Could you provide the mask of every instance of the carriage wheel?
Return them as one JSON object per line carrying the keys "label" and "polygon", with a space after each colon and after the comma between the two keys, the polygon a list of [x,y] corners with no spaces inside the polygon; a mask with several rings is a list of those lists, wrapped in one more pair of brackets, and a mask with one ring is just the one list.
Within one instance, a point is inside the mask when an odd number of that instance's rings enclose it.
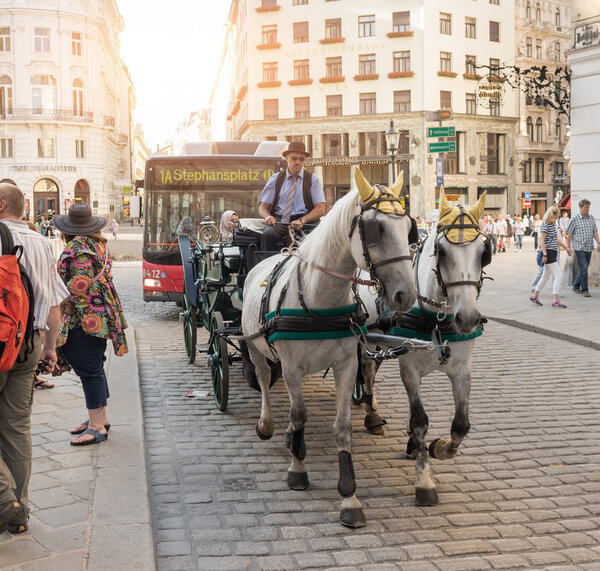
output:
{"label": "carriage wheel", "polygon": [[183,310],[182,314],[183,318],[183,327],[184,339],[187,357],[190,364],[194,363],[196,356],[197,328],[197,311],[196,307],[192,306],[186,294],[185,287],[184,285],[183,298]]}
{"label": "carriage wheel", "polygon": [[[220,411],[225,411],[228,403],[229,383],[229,359],[227,343],[222,337],[212,332],[209,350],[211,358],[210,360],[214,397]],[[223,319],[221,313],[214,311],[211,322],[211,332],[224,329]]]}

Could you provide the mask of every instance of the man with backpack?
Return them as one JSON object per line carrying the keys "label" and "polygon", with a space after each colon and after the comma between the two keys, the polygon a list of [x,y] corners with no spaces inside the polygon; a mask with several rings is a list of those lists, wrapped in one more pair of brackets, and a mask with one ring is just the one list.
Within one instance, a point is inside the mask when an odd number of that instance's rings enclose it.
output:
{"label": "man with backpack", "polygon": [[317,222],[325,213],[325,205],[326,201],[321,182],[317,176],[308,172],[304,168],[304,161],[310,155],[305,149],[305,145],[301,142],[291,142],[283,155],[287,162],[287,169],[271,176],[262,191],[259,198],[259,214],[264,220],[267,227],[262,237],[261,244],[261,251],[273,251],[279,249],[288,234],[288,224],[296,231],[302,230],[304,224]]}
{"label": "man with backpack", "polygon": [[[0,183],[0,268],[3,272],[0,281],[0,296],[5,302],[15,295],[21,295],[23,303],[33,307],[25,327],[21,321],[14,304],[5,304],[6,311],[15,310],[12,319],[19,322],[16,333],[8,328],[7,321],[0,323],[0,414],[0,532],[21,533],[27,530],[28,509],[28,486],[31,474],[32,450],[30,424],[34,374],[39,363],[46,372],[53,371],[57,361],[55,347],[60,317],[60,303],[68,297],[68,291],[56,271],[56,261],[50,242],[37,232],[30,230],[26,222],[21,220],[24,209],[24,195],[14,184]],[[18,354],[6,360],[8,348],[13,351],[16,343],[21,344]],[[8,282],[15,287],[9,291]]]}

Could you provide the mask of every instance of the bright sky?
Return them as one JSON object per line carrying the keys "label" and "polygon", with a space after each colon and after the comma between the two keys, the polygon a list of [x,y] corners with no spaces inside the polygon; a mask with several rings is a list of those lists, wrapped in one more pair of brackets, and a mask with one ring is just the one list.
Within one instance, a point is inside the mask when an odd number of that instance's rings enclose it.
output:
{"label": "bright sky", "polygon": [[[125,22],[125,28],[121,35],[121,56],[130,71],[134,83],[137,101],[134,117],[135,122],[141,123],[147,140],[153,150],[162,145],[173,135],[176,127],[192,111],[208,107],[210,96],[222,50],[225,26],[230,4],[228,0],[116,0]],[[213,108],[213,138],[224,139],[226,104],[229,80],[224,69]]]}

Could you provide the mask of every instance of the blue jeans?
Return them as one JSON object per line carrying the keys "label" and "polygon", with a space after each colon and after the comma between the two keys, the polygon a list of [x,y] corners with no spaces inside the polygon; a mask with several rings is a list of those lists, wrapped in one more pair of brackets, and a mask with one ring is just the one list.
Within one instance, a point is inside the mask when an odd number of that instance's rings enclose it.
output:
{"label": "blue jeans", "polygon": [[588,292],[588,268],[590,264],[592,252],[589,252],[577,250],[575,251],[578,267],[578,273],[576,278],[573,284],[573,288],[581,290],[583,292]]}
{"label": "blue jeans", "polygon": [[81,327],[70,329],[66,343],[61,348],[63,354],[75,372],[81,379],[87,409],[92,410],[107,406],[107,400],[110,396],[106,376],[104,370],[105,353],[107,345],[106,339],[86,334]]}
{"label": "blue jeans", "polygon": [[521,250],[522,248],[522,240],[523,236],[519,234],[515,234],[516,246],[516,250]]}

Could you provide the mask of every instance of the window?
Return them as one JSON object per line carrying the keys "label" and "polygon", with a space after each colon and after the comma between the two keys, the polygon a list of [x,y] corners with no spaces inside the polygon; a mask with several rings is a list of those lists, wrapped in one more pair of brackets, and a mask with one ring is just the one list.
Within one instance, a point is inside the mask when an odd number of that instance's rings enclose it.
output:
{"label": "window", "polygon": [[308,22],[297,22],[293,24],[293,43],[303,43],[309,41],[309,31]]}
{"label": "window", "polygon": [[335,19],[329,19],[325,20],[325,38],[338,38],[342,37],[342,22],[340,17]]}
{"label": "window", "polygon": [[358,21],[358,33],[359,37],[366,37],[375,35],[375,15],[368,15],[366,16],[359,16]]}
{"label": "window", "polygon": [[277,43],[277,25],[268,25],[262,27],[262,45],[271,45]]}
{"label": "window", "polygon": [[86,158],[86,155],[85,140],[81,139],[76,139],[75,142],[75,146],[76,158]]}
{"label": "window", "polygon": [[359,74],[362,75],[372,74],[376,74],[376,58],[375,54],[363,54],[359,56]]}
{"label": "window", "polygon": [[472,17],[465,17],[465,37],[468,38],[472,38],[472,39],[476,38],[476,19]]}
{"label": "window", "polygon": [[533,97],[527,94],[526,97],[526,105],[528,106],[533,105]]}
{"label": "window", "polygon": [[530,142],[534,142],[533,122],[532,118],[528,117],[526,121],[527,136],[528,136]]}
{"label": "window", "polygon": [[83,116],[83,82],[79,79],[74,79],[72,88],[73,106],[73,114],[77,116]]}
{"label": "window", "polygon": [[496,77],[499,76],[500,64],[500,60],[496,58],[490,58],[489,62],[490,72],[491,75]]}
{"label": "window", "polygon": [[342,77],[342,56],[339,57],[334,57],[326,58],[326,77]]}
{"label": "window", "polygon": [[555,16],[555,25],[558,27],[562,26],[561,25],[561,19],[560,8],[557,7],[556,9]]}
{"label": "window", "polygon": [[498,42],[500,41],[500,26],[499,22],[490,21],[489,24],[489,41]]}
{"label": "window", "polygon": [[531,58],[532,56],[533,58],[532,39],[531,37],[527,37],[526,40],[526,56]]}
{"label": "window", "polygon": [[72,55],[77,56],[82,56],[82,32],[72,32]]}
{"label": "window", "polygon": [[477,112],[476,95],[473,93],[467,93],[466,96],[466,113],[469,114],[475,115]]}
{"label": "window", "polygon": [[555,61],[560,62],[561,60],[561,49],[560,42],[556,41],[554,45],[554,57]]}
{"label": "window", "polygon": [[440,109],[451,109],[452,107],[452,92],[448,91],[440,91]]}
{"label": "window", "polygon": [[494,133],[479,133],[479,174],[486,174],[490,175],[501,174],[505,172],[504,160],[505,154],[505,135]]}
{"label": "window", "polygon": [[295,6],[300,5],[304,5],[308,4],[308,0],[293,0],[293,1],[292,5]]}
{"label": "window", "polygon": [[35,42],[35,52],[50,52],[50,28],[34,28]]}
{"label": "window", "polygon": [[530,19],[532,16],[531,5],[532,4],[528,1],[526,5],[526,18]]}
{"label": "window", "polygon": [[53,76],[43,75],[34,75],[31,80],[32,86],[32,106],[34,114],[41,114],[44,112],[55,112],[55,80]]}
{"label": "window", "polygon": [[466,55],[465,58],[465,71],[467,74],[471,74],[475,75],[477,73],[476,62],[476,56],[472,55]]}
{"label": "window", "polygon": [[10,46],[10,27],[0,27],[0,52],[5,52],[10,51],[11,47]]}
{"label": "window", "polygon": [[499,116],[500,114],[500,102],[495,100],[490,100],[490,106],[489,110],[491,116]]}
{"label": "window", "polygon": [[450,52],[440,52],[440,71],[446,71],[451,72],[452,70],[452,57]]}
{"label": "window", "polygon": [[531,181],[531,160],[527,160],[523,162],[522,181],[524,183],[530,183]]}
{"label": "window", "polygon": [[376,114],[376,93],[360,93],[359,96],[359,114],[365,115],[370,114]]}
{"label": "window", "polygon": [[411,112],[411,90],[403,90],[401,91],[394,91],[394,113],[403,112]]}
{"label": "window", "polygon": [[383,149],[383,136],[381,132],[360,132],[358,135],[359,156],[378,156],[386,153]]}
{"label": "window", "polygon": [[536,5],[536,20],[541,20],[541,10],[539,2]]}
{"label": "window", "polygon": [[535,159],[535,182],[538,183],[543,183],[544,181],[544,159]]}
{"label": "window", "polygon": [[542,120],[539,116],[536,121],[536,133],[535,131],[536,137],[536,142],[542,142],[543,140],[543,133]]}
{"label": "window", "polygon": [[324,156],[347,156],[348,140],[348,135],[347,134],[324,134],[322,137],[324,153]]}
{"label": "window", "polygon": [[536,58],[538,59],[542,59],[542,40],[540,39],[536,39]]}
{"label": "window", "polygon": [[13,142],[12,138],[0,138],[0,158],[13,158]]}
{"label": "window", "polygon": [[6,75],[0,76],[0,115],[4,116],[4,115],[13,113],[13,96],[12,81],[10,77]]}
{"label": "window", "polygon": [[278,67],[277,62],[264,62],[263,65],[263,82],[267,83],[268,82],[274,82],[278,81]]}
{"label": "window", "polygon": [[278,99],[268,99],[263,101],[263,114],[265,120],[274,119],[279,119],[278,110]]}
{"label": "window", "polygon": [[554,163],[554,173],[556,177],[560,177],[562,178],[564,174],[564,163],[558,161]]}
{"label": "window", "polygon": [[38,158],[54,158],[54,139],[50,138],[38,138]]}
{"label": "window", "polygon": [[498,0],[489,0],[489,4],[496,5],[500,5],[500,1]]}
{"label": "window", "polygon": [[411,71],[410,58],[410,51],[401,51],[399,52],[394,52],[393,57],[394,57],[393,64],[393,72],[407,72]]}
{"label": "window", "polygon": [[261,6],[264,7],[273,7],[277,5],[277,0],[262,0],[261,2]]}
{"label": "window", "polygon": [[326,108],[328,116],[335,116],[342,115],[342,95],[330,95],[326,97]]}
{"label": "window", "polygon": [[452,33],[452,25],[451,14],[447,13],[440,13],[440,34],[451,35]]}
{"label": "window", "polygon": [[559,139],[559,143],[562,137],[562,126],[560,118],[557,118],[555,124],[555,136]]}
{"label": "window", "polygon": [[294,99],[294,114],[295,118],[306,118],[310,117],[310,97],[298,97]]}
{"label": "window", "polygon": [[294,60],[294,80],[305,80],[310,78],[309,67],[309,59],[304,59],[302,60]]}
{"label": "window", "polygon": [[410,11],[404,11],[402,12],[393,12],[393,32],[410,32]]}

